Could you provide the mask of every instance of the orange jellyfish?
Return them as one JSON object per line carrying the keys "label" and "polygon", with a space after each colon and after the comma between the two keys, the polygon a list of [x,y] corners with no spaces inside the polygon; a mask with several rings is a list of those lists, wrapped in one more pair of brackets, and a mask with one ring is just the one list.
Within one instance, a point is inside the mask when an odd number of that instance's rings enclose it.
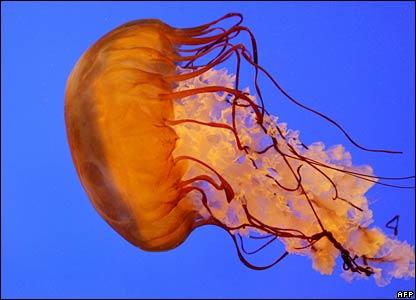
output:
{"label": "orange jellyfish", "polygon": [[[371,227],[372,214],[364,194],[374,184],[394,185],[385,180],[411,179],[415,176],[396,178],[374,176],[370,166],[353,166],[350,154],[340,145],[326,149],[323,143],[317,142],[307,146],[300,141],[299,132],[289,129],[266,109],[258,79],[260,75],[269,79],[281,93],[298,106],[320,116],[340,129],[347,139],[357,147],[367,151],[395,153],[387,150],[368,149],[355,142],[337,122],[299,102],[286,93],[258,61],[256,41],[249,28],[242,25],[243,18],[240,14],[230,13],[210,23],[193,28],[177,29],[155,19],[133,21],[118,27],[101,38],[81,56],[68,79],[65,100],[65,118],[70,149],[76,169],[84,188],[95,208],[111,227],[132,244],[146,251],[165,251],[179,246],[196,227],[204,225],[216,225],[228,232],[235,244],[239,258],[247,266],[256,270],[266,269],[276,264],[289,254],[310,256],[314,269],[324,274],[331,274],[339,256],[342,260],[345,278],[373,276],[379,285],[386,285],[392,278],[415,277],[414,247],[385,234],[379,228]],[[270,265],[259,266],[249,262],[249,255],[257,252],[274,242],[282,243],[285,249]],[[243,63],[253,68],[254,93],[240,87],[240,67]],[[236,59],[235,75],[218,67],[231,58]],[[243,245],[248,238],[261,243],[258,249],[249,252]],[[244,33],[251,41],[247,46],[237,40]],[[234,25],[224,28],[220,26],[223,21],[236,19]],[[395,219],[387,225],[397,230],[397,223]]]}

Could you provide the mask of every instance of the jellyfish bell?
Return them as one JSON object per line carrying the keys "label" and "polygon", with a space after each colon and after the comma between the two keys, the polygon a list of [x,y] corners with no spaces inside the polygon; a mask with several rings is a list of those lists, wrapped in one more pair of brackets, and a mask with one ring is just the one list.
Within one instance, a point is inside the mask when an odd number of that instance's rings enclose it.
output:
{"label": "jellyfish bell", "polygon": [[172,153],[177,139],[175,131],[168,126],[164,126],[164,119],[173,119],[173,105],[171,101],[161,101],[159,94],[172,92],[173,81],[165,78],[175,74],[175,55],[174,45],[169,38],[175,32],[172,28],[156,20],[142,20],[123,25],[103,37],[88,50],[77,63],[68,80],[66,95],[65,116],[70,147],[76,168],[85,189],[98,212],[111,226],[131,243],[143,249],[153,251],[170,249],[182,242],[199,221],[198,215],[187,196],[180,197],[180,191],[176,187],[184,172],[184,166],[174,164]]}
{"label": "jellyfish bell", "polygon": [[[387,284],[391,278],[414,277],[414,250],[410,245],[390,237],[375,227],[370,227],[372,216],[364,193],[375,184],[394,186],[385,180],[411,179],[415,177],[392,178],[375,176],[370,166],[354,166],[349,153],[340,145],[327,149],[321,141],[307,146],[301,142],[299,132],[291,130],[266,110],[258,80],[259,76],[265,76],[293,103],[325,119],[338,128],[356,146],[367,151],[396,153],[388,150],[368,149],[357,143],[337,122],[291,97],[258,62],[256,41],[249,28],[242,26],[242,15],[233,13],[201,26],[182,29],[172,27],[158,20],[140,20],[127,23],[106,34],[84,53],[68,78],[65,100],[65,119],[72,158],[83,186],[97,211],[118,233],[135,246],[148,251],[170,250],[180,245],[196,227],[209,224],[218,226],[227,231],[235,244],[239,258],[247,266],[256,270],[268,269],[290,254],[307,255],[312,259],[313,267],[324,274],[332,274],[337,258],[341,256],[346,277],[374,275],[379,285]],[[281,242],[286,249],[265,267],[250,263],[247,256],[258,252],[273,242]],[[253,91],[240,88],[240,67],[243,62],[254,69]],[[256,251],[244,249],[244,238],[263,242]],[[235,76],[222,67],[222,63],[235,58]],[[237,43],[241,34],[249,35],[250,44]],[[220,27],[221,22],[237,19],[228,29]]]}

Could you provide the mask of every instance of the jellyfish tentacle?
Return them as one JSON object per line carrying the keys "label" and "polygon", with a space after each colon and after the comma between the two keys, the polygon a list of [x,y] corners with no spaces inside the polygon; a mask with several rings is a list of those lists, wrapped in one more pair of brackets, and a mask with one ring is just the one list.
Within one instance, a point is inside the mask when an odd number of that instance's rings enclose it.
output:
{"label": "jellyfish tentacle", "polygon": [[166,120],[167,124],[172,126],[187,123],[191,123],[213,127],[226,129],[232,131],[235,137],[238,149],[241,150],[245,149],[245,146],[242,146],[240,139],[237,133],[234,128],[228,125],[223,123],[211,122],[204,122],[192,119],[177,119],[175,120]]}
{"label": "jellyfish tentacle", "polygon": [[[173,58],[175,62],[186,62],[190,64],[197,60],[198,59],[210,53],[217,48],[223,47],[224,49],[224,44],[223,46],[221,42],[220,44],[214,44],[211,49],[206,49],[203,51],[191,51],[193,52],[197,52],[194,54],[186,56],[180,55],[175,55]],[[185,69],[189,67],[186,64],[183,68]],[[213,59],[215,59],[220,55],[216,55],[218,56]],[[221,54],[222,55],[224,52],[221,53]]]}
{"label": "jellyfish tentacle", "polygon": [[[210,70],[217,65],[224,62],[227,59],[232,55],[234,51],[240,47],[240,43],[227,50],[215,59],[210,63],[206,64],[207,65],[195,71],[187,73],[171,75],[169,76],[165,76],[165,79],[175,81],[181,81],[189,79],[200,75]],[[198,56],[197,54],[196,57]]]}
{"label": "jellyfish tentacle", "polygon": [[298,233],[298,235],[293,235],[293,237],[297,237],[306,238],[307,236],[299,230],[295,229],[281,228],[265,224],[252,215],[249,211],[246,204],[243,204],[242,206],[244,210],[248,220],[251,224],[258,224],[258,226],[265,231],[268,231],[273,234],[280,233],[284,231],[286,231]]}
{"label": "jellyfish tentacle", "polygon": [[[298,160],[311,163],[312,165],[316,165],[344,173],[354,177],[380,185],[397,188],[406,189],[414,189],[416,186],[402,186],[384,183],[379,181],[370,179],[371,178],[377,179],[392,180],[406,180],[411,179],[416,177],[414,176],[392,177],[387,177],[371,175],[352,171],[344,169],[340,169],[309,158],[298,153],[294,154],[298,156],[291,156],[290,154],[284,153],[287,157]],[[266,148],[272,147],[274,145],[271,145]]]}
{"label": "jellyfish tentacle", "polygon": [[351,206],[358,210],[362,212],[364,211],[363,209],[354,204],[350,201],[339,196],[336,198],[347,203]]}
{"label": "jellyfish tentacle", "polygon": [[298,160],[309,162],[313,165],[318,165],[322,167],[330,169],[341,172],[348,175],[376,184],[385,186],[390,187],[402,189],[415,189],[415,186],[403,186],[391,184],[386,183],[371,179],[372,178],[376,179],[397,180],[405,180],[409,179],[414,178],[414,176],[394,177],[385,177],[372,175],[356,172],[351,171],[330,166],[320,162],[311,159],[307,157],[303,156],[299,154],[299,157],[294,157],[287,154],[285,154],[289,157],[295,159],[300,159]]}
{"label": "jellyfish tentacle", "polygon": [[240,248],[235,237],[232,233],[229,232],[230,235],[236,247],[238,256],[241,262],[249,268],[251,269],[260,271],[261,270],[265,270],[270,268],[274,266],[284,259],[288,254],[289,256],[289,252],[285,251],[284,252],[284,253],[273,262],[271,264],[263,266],[257,266],[252,264],[245,258],[241,252]]}
{"label": "jellyfish tentacle", "polygon": [[234,197],[234,190],[224,177],[221,175],[213,168],[204,162],[196,158],[189,156],[182,155],[184,156],[179,156],[175,158],[175,163],[182,160],[190,160],[195,162],[204,166],[216,174],[216,175],[219,179],[221,183],[221,189],[225,191],[226,198],[229,203]]}
{"label": "jellyfish tentacle", "polygon": [[[193,35],[191,34],[195,32],[198,33],[203,32],[208,28],[212,26],[217,24],[222,21],[228,19],[235,17],[239,17],[239,21],[234,25],[230,27],[233,27],[238,26],[243,22],[243,18],[242,14],[238,13],[229,13],[213,21],[196,27],[186,28],[181,28],[180,31],[186,32],[186,35]],[[206,33],[201,33],[204,34]]]}
{"label": "jellyfish tentacle", "polygon": [[266,147],[262,150],[254,150],[255,153],[259,154],[263,154],[265,153],[270,149],[274,147],[274,144],[270,145]]}
{"label": "jellyfish tentacle", "polygon": [[299,153],[289,144],[287,144],[289,148],[292,152],[293,153],[298,156],[301,160],[305,162],[310,166],[317,171],[324,177],[328,180],[333,187],[335,192],[335,196],[334,194],[333,199],[334,200],[338,199],[338,189],[336,186],[335,182],[324,172],[314,165],[310,163],[307,161],[303,160]]}
{"label": "jellyfish tentacle", "polygon": [[308,157],[303,156],[304,159],[313,163],[314,164],[319,165],[323,167],[342,172],[351,174],[352,175],[356,175],[364,177],[379,179],[390,180],[403,180],[414,179],[415,177],[416,176],[411,176],[393,177],[379,176],[368,174],[356,172],[344,169],[340,169],[323,163],[312,159]]}
{"label": "jellyfish tentacle", "polygon": [[241,249],[245,254],[250,255],[257,253],[265,248],[275,241],[277,238],[277,236],[275,236],[271,239],[267,241],[262,245],[256,249],[252,251],[248,251],[245,249],[243,239],[239,233],[237,233],[237,237],[238,236],[240,241]]}
{"label": "jellyfish tentacle", "polygon": [[[238,32],[233,34],[224,36],[224,37],[205,46],[199,48],[198,50],[194,51],[193,50],[195,58],[189,57],[188,63],[183,67],[188,68],[192,65],[192,69],[198,68],[194,65],[194,64],[196,60],[200,57],[200,53],[201,54],[205,55],[210,53],[217,48],[222,47],[221,51],[213,58],[208,62],[208,64],[212,63],[212,62],[225,52],[227,48],[231,45],[232,46],[233,45],[228,42],[238,36]],[[219,29],[224,33],[225,31],[226,33],[226,30],[222,28]]]}
{"label": "jellyfish tentacle", "polygon": [[298,176],[299,176],[299,180],[297,180],[297,186],[294,188],[289,188],[285,187],[280,183],[272,176],[268,174],[266,175],[265,176],[272,179],[279,187],[287,191],[291,191],[292,192],[296,191],[300,188],[300,184],[301,180],[300,170],[303,165],[299,165],[296,172],[297,172]]}
{"label": "jellyfish tentacle", "polygon": [[349,267],[349,269],[353,272],[361,273],[362,272],[369,276],[374,273],[370,267],[365,268],[361,266],[359,266],[351,256],[349,251],[344,248],[335,238],[331,232],[329,231],[324,230],[325,234],[325,236],[333,245],[335,247],[341,252],[341,256],[343,260],[345,265]]}
{"label": "jellyfish tentacle", "polygon": [[195,186],[190,186],[182,188],[183,193],[187,194],[193,191],[196,191],[200,193],[201,197],[201,201],[206,210],[208,211],[210,218],[209,220],[210,224],[219,226],[226,230],[231,232],[232,231],[241,229],[252,225],[246,224],[242,224],[235,226],[229,226],[225,224],[220,220],[216,217],[208,203],[208,199],[205,192],[202,188]]}
{"label": "jellyfish tentacle", "polygon": [[[316,165],[344,173],[363,180],[375,183],[376,184],[391,187],[403,189],[414,189],[416,186],[402,186],[390,184],[385,183],[374,180],[368,179],[371,178],[379,179],[394,180],[405,180],[415,178],[415,176],[391,177],[385,177],[366,174],[337,168],[309,158],[302,155],[295,151],[288,143],[287,145],[293,149],[292,153],[297,156],[292,156],[289,154],[281,152],[281,154],[287,157],[305,162],[312,167]],[[263,153],[274,147],[274,144],[273,144],[258,152]]]}
{"label": "jellyfish tentacle", "polygon": [[252,239],[266,239],[271,237],[274,236],[270,234],[263,236],[254,236],[250,234],[248,237]]}
{"label": "jellyfish tentacle", "polygon": [[217,184],[214,179],[207,175],[199,175],[191,178],[180,182],[178,186],[181,187],[193,183],[197,181],[204,181],[210,183],[215,189],[219,190],[223,190],[224,188],[221,184]]}
{"label": "jellyfish tentacle", "polygon": [[317,115],[331,123],[338,128],[351,143],[358,148],[370,152],[377,152],[393,154],[401,154],[404,152],[392,150],[378,149],[372,149],[362,146],[352,138],[348,132],[338,123],[334,120],[326,115],[322,113],[303,104],[288,94],[278,83],[263,67],[259,65],[255,62],[251,61],[249,57],[244,55],[244,52],[242,57],[245,57],[247,61],[263,72],[272,82],[285,97],[298,106]]}

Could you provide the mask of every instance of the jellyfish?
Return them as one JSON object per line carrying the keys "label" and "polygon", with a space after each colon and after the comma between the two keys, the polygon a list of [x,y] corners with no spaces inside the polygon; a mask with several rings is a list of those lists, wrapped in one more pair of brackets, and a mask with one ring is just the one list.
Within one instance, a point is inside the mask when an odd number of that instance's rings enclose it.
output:
{"label": "jellyfish", "polygon": [[[364,151],[394,153],[398,151],[367,148],[355,141],[341,125],[329,117],[291,97],[259,62],[256,39],[248,27],[244,26],[242,14],[231,13],[209,23],[192,28],[174,28],[156,19],[136,20],[120,26],[103,36],[82,55],[68,78],[65,99],[65,119],[68,140],[73,161],[80,180],[92,204],[104,220],[127,241],[145,251],[166,251],[179,246],[196,227],[212,224],[226,231],[235,245],[238,258],[250,269],[262,270],[272,267],[290,254],[306,256],[311,259],[313,268],[323,274],[331,274],[340,258],[344,277],[348,279],[373,276],[379,285],[387,285],[392,278],[409,278],[415,276],[414,247],[372,225],[373,219],[365,194],[375,184],[398,186],[388,180],[411,180],[415,177],[377,177],[370,166],[354,166],[349,152],[340,144],[327,149],[321,141],[306,145],[301,141],[299,132],[290,128],[267,110],[259,81],[260,75],[268,80],[290,101],[299,107],[317,115],[339,129],[349,142]],[[284,248],[268,265],[258,265],[250,261],[250,255],[258,253],[272,243],[280,243]],[[252,87],[240,87],[240,69],[243,63],[253,70]],[[258,248],[249,251],[245,245],[249,239],[258,242]],[[397,231],[398,217],[389,222],[387,227]],[[234,70],[230,71],[221,66],[235,60]],[[248,39],[248,43],[239,42],[244,34]],[[225,28],[220,25],[229,22],[229,26]]]}

